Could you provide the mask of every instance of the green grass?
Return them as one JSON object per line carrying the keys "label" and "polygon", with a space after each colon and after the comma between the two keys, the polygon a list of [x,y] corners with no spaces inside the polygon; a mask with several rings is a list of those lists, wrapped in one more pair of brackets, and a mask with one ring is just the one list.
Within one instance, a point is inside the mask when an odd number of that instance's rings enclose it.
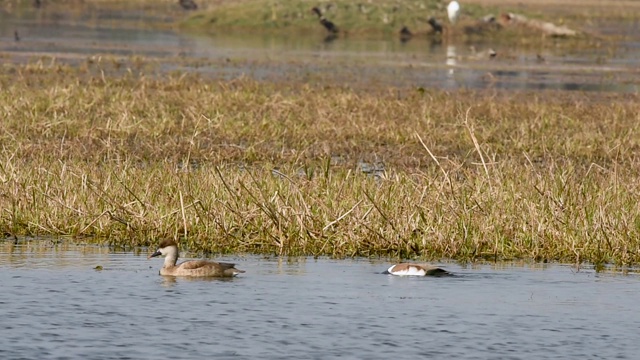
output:
{"label": "green grass", "polygon": [[[300,0],[275,1],[269,0],[252,0],[237,2],[225,2],[206,11],[193,15],[182,24],[187,28],[211,32],[224,31],[230,29],[247,32],[257,31],[264,32],[296,34],[324,33],[325,29],[318,23],[318,17],[310,11],[315,6],[320,8],[327,19],[335,23],[348,36],[380,36],[397,35],[402,26],[407,26],[415,31],[430,31],[430,26],[425,22],[429,17],[434,16],[444,23],[448,22],[445,2],[430,0],[414,0],[408,1],[390,0],[360,3],[346,0],[323,2]],[[465,5],[462,16],[467,19],[478,19],[496,8],[486,8],[476,5]]]}
{"label": "green grass", "polygon": [[[209,81],[187,75],[152,78],[140,75],[102,76],[62,66],[5,66],[0,76],[0,145],[0,230],[8,235],[71,236],[80,240],[123,246],[152,245],[165,235],[177,238],[192,251],[272,253],[285,255],[374,256],[448,258],[464,261],[529,259],[537,261],[589,262],[596,264],[637,265],[640,261],[640,216],[639,101],[636,95],[598,95],[563,93],[488,94],[483,92],[398,89],[372,93],[321,83],[316,86],[254,82],[249,80]],[[385,164],[377,177],[363,172],[361,162]]]}
{"label": "green grass", "polygon": [[[183,31],[208,34],[229,34],[250,36],[264,35],[294,37],[320,37],[328,34],[311,9],[315,6],[319,7],[327,19],[335,23],[340,30],[338,37],[347,38],[399,39],[400,28],[407,26],[414,35],[414,39],[433,39],[461,43],[467,41],[486,41],[496,44],[531,48],[567,46],[581,48],[599,46],[604,41],[613,41],[613,37],[592,31],[584,32],[582,28],[587,20],[591,21],[596,16],[592,11],[587,14],[576,11],[570,14],[556,15],[553,9],[527,8],[507,6],[499,7],[464,3],[459,21],[454,25],[449,24],[446,9],[447,2],[431,0],[356,2],[345,0],[322,2],[303,0],[274,1],[270,0],[248,0],[239,2],[223,1],[191,15],[179,23]],[[483,23],[480,19],[489,14],[497,15],[512,12],[531,17],[565,25],[578,31],[578,36],[558,40],[526,27]],[[427,21],[431,17],[438,19],[445,27],[443,34],[435,34]]]}

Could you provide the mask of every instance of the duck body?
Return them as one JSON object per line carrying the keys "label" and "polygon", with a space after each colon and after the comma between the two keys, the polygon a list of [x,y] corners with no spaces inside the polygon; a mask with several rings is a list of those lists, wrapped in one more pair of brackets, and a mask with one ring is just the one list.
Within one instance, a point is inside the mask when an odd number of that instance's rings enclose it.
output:
{"label": "duck body", "polygon": [[385,271],[386,275],[387,274],[398,276],[437,276],[452,275],[444,269],[428,264],[400,263],[392,266]]}
{"label": "duck body", "polygon": [[161,255],[165,256],[164,264],[159,273],[164,276],[197,277],[233,277],[246,271],[235,269],[235,264],[229,263],[221,263],[205,260],[198,260],[186,261],[178,265],[176,264],[179,254],[177,244],[172,239],[168,239],[161,242],[157,251],[150,255],[148,258],[156,257]]}

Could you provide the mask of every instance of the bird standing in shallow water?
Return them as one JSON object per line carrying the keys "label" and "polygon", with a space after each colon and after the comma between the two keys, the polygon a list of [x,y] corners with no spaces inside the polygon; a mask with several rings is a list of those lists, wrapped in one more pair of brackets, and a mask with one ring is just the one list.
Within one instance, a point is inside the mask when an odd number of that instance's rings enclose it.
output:
{"label": "bird standing in shallow water", "polygon": [[15,30],[14,33],[14,39],[17,43],[18,42],[21,40],[19,34],[17,30]]}
{"label": "bird standing in shallow water", "polygon": [[400,32],[400,38],[403,43],[408,41],[413,37],[413,33],[411,32],[407,26],[403,26]]}
{"label": "bird standing in shallow water", "polygon": [[456,21],[459,16],[460,10],[460,6],[458,2],[456,1],[452,1],[448,4],[447,9],[448,17],[451,23],[451,24],[455,24]]}
{"label": "bird standing in shallow water", "polygon": [[313,7],[312,10],[318,17],[320,21],[320,23],[324,26],[326,30],[332,34],[337,34],[339,31],[338,27],[332,22],[326,19],[322,14],[322,13],[318,7]]}
{"label": "bird standing in shallow water", "polygon": [[179,254],[177,245],[175,241],[171,239],[165,239],[160,244],[158,250],[149,256],[148,259],[161,255],[165,256],[164,264],[160,271],[160,275],[169,276],[196,277],[233,277],[246,271],[240,270],[235,268],[235,264],[229,263],[220,263],[204,260],[185,261],[179,265],[176,265]]}
{"label": "bird standing in shallow water", "polygon": [[437,33],[442,34],[443,32],[443,27],[441,23],[433,17],[430,17],[427,22],[432,28],[434,33],[439,34]]}

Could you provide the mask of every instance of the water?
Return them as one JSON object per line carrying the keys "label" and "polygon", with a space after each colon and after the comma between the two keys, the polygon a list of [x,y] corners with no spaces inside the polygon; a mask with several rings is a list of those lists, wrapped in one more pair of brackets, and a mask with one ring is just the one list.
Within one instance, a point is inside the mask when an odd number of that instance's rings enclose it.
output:
{"label": "water", "polygon": [[637,274],[597,273],[561,265],[526,266],[505,264],[463,267],[453,264],[444,265],[458,276],[438,278],[400,278],[379,274],[389,265],[385,261],[269,258],[257,256],[228,256],[219,259],[236,262],[246,273],[231,280],[164,278],[158,275],[161,259],[146,260],[146,249],[138,253],[112,251],[103,247],[31,242],[15,245],[5,241],[0,246],[0,282],[3,288],[0,298],[0,359],[143,359],[166,358],[189,359],[378,359],[401,358],[468,359],[633,359],[637,357],[640,281]]}
{"label": "water", "polygon": [[[467,88],[480,89],[593,91],[635,93],[639,90],[640,40],[637,24],[591,23],[583,30],[621,36],[626,39],[617,44],[605,42],[598,48],[569,49],[559,40],[549,40],[551,45],[543,49],[519,48],[489,40],[469,42],[440,42],[422,38],[402,43],[398,37],[376,40],[340,38],[328,44],[322,35],[288,36],[218,34],[204,37],[178,33],[171,30],[143,29],[140,24],[156,23],[165,24],[178,18],[145,16],[143,12],[78,12],[70,14],[32,10],[12,13],[0,11],[0,52],[5,62],[26,62],[46,56],[55,57],[57,61],[79,64],[92,56],[110,55],[126,59],[137,55],[162,62],[161,71],[168,72],[173,70],[196,72],[206,77],[226,79],[248,76],[257,80],[310,82],[325,81],[343,83],[353,87],[376,88],[390,86],[453,89]],[[491,48],[497,52],[495,59],[485,55]],[[14,41],[14,30],[19,33],[21,41]]]}

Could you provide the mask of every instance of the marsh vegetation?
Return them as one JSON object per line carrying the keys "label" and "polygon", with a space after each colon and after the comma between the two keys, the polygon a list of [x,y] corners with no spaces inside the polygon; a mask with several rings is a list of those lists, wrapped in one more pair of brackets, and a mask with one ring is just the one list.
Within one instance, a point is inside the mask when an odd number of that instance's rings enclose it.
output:
{"label": "marsh vegetation", "polygon": [[[516,44],[530,46],[559,46],[547,38],[572,32],[570,46],[590,46],[605,39],[598,29],[585,29],[593,26],[593,20],[607,16],[626,21],[632,20],[621,6],[580,6],[580,11],[567,11],[567,6],[547,4],[543,6],[530,1],[520,2],[499,1],[489,5],[476,1],[464,2],[456,24],[451,24],[447,18],[447,1],[429,0],[401,1],[388,0],[356,3],[346,0],[339,0],[328,2],[313,2],[302,0],[271,1],[265,0],[247,0],[243,1],[223,1],[186,17],[181,23],[182,28],[191,31],[216,34],[229,32],[251,34],[277,34],[285,36],[317,36],[321,34],[330,34],[332,39],[337,37],[356,38],[410,38],[435,39],[458,42],[481,39],[485,41]],[[518,26],[508,19],[512,13],[531,17],[536,26]],[[567,26],[574,28],[566,31],[547,31],[556,26],[563,29]],[[330,33],[326,27],[327,21],[331,23]]]}
{"label": "marsh vegetation", "polygon": [[7,235],[64,235],[88,241],[127,246],[156,244],[159,237],[178,237],[191,251],[272,253],[298,255],[426,257],[477,260],[527,259],[628,265],[640,262],[639,149],[640,104],[636,95],[565,93],[516,93],[430,90],[407,88],[357,90],[338,84],[261,83],[246,79],[228,81],[206,80],[186,74],[151,77],[138,70],[107,76],[95,63],[88,68],[38,64],[4,65],[0,77],[0,144],[0,230]]}

